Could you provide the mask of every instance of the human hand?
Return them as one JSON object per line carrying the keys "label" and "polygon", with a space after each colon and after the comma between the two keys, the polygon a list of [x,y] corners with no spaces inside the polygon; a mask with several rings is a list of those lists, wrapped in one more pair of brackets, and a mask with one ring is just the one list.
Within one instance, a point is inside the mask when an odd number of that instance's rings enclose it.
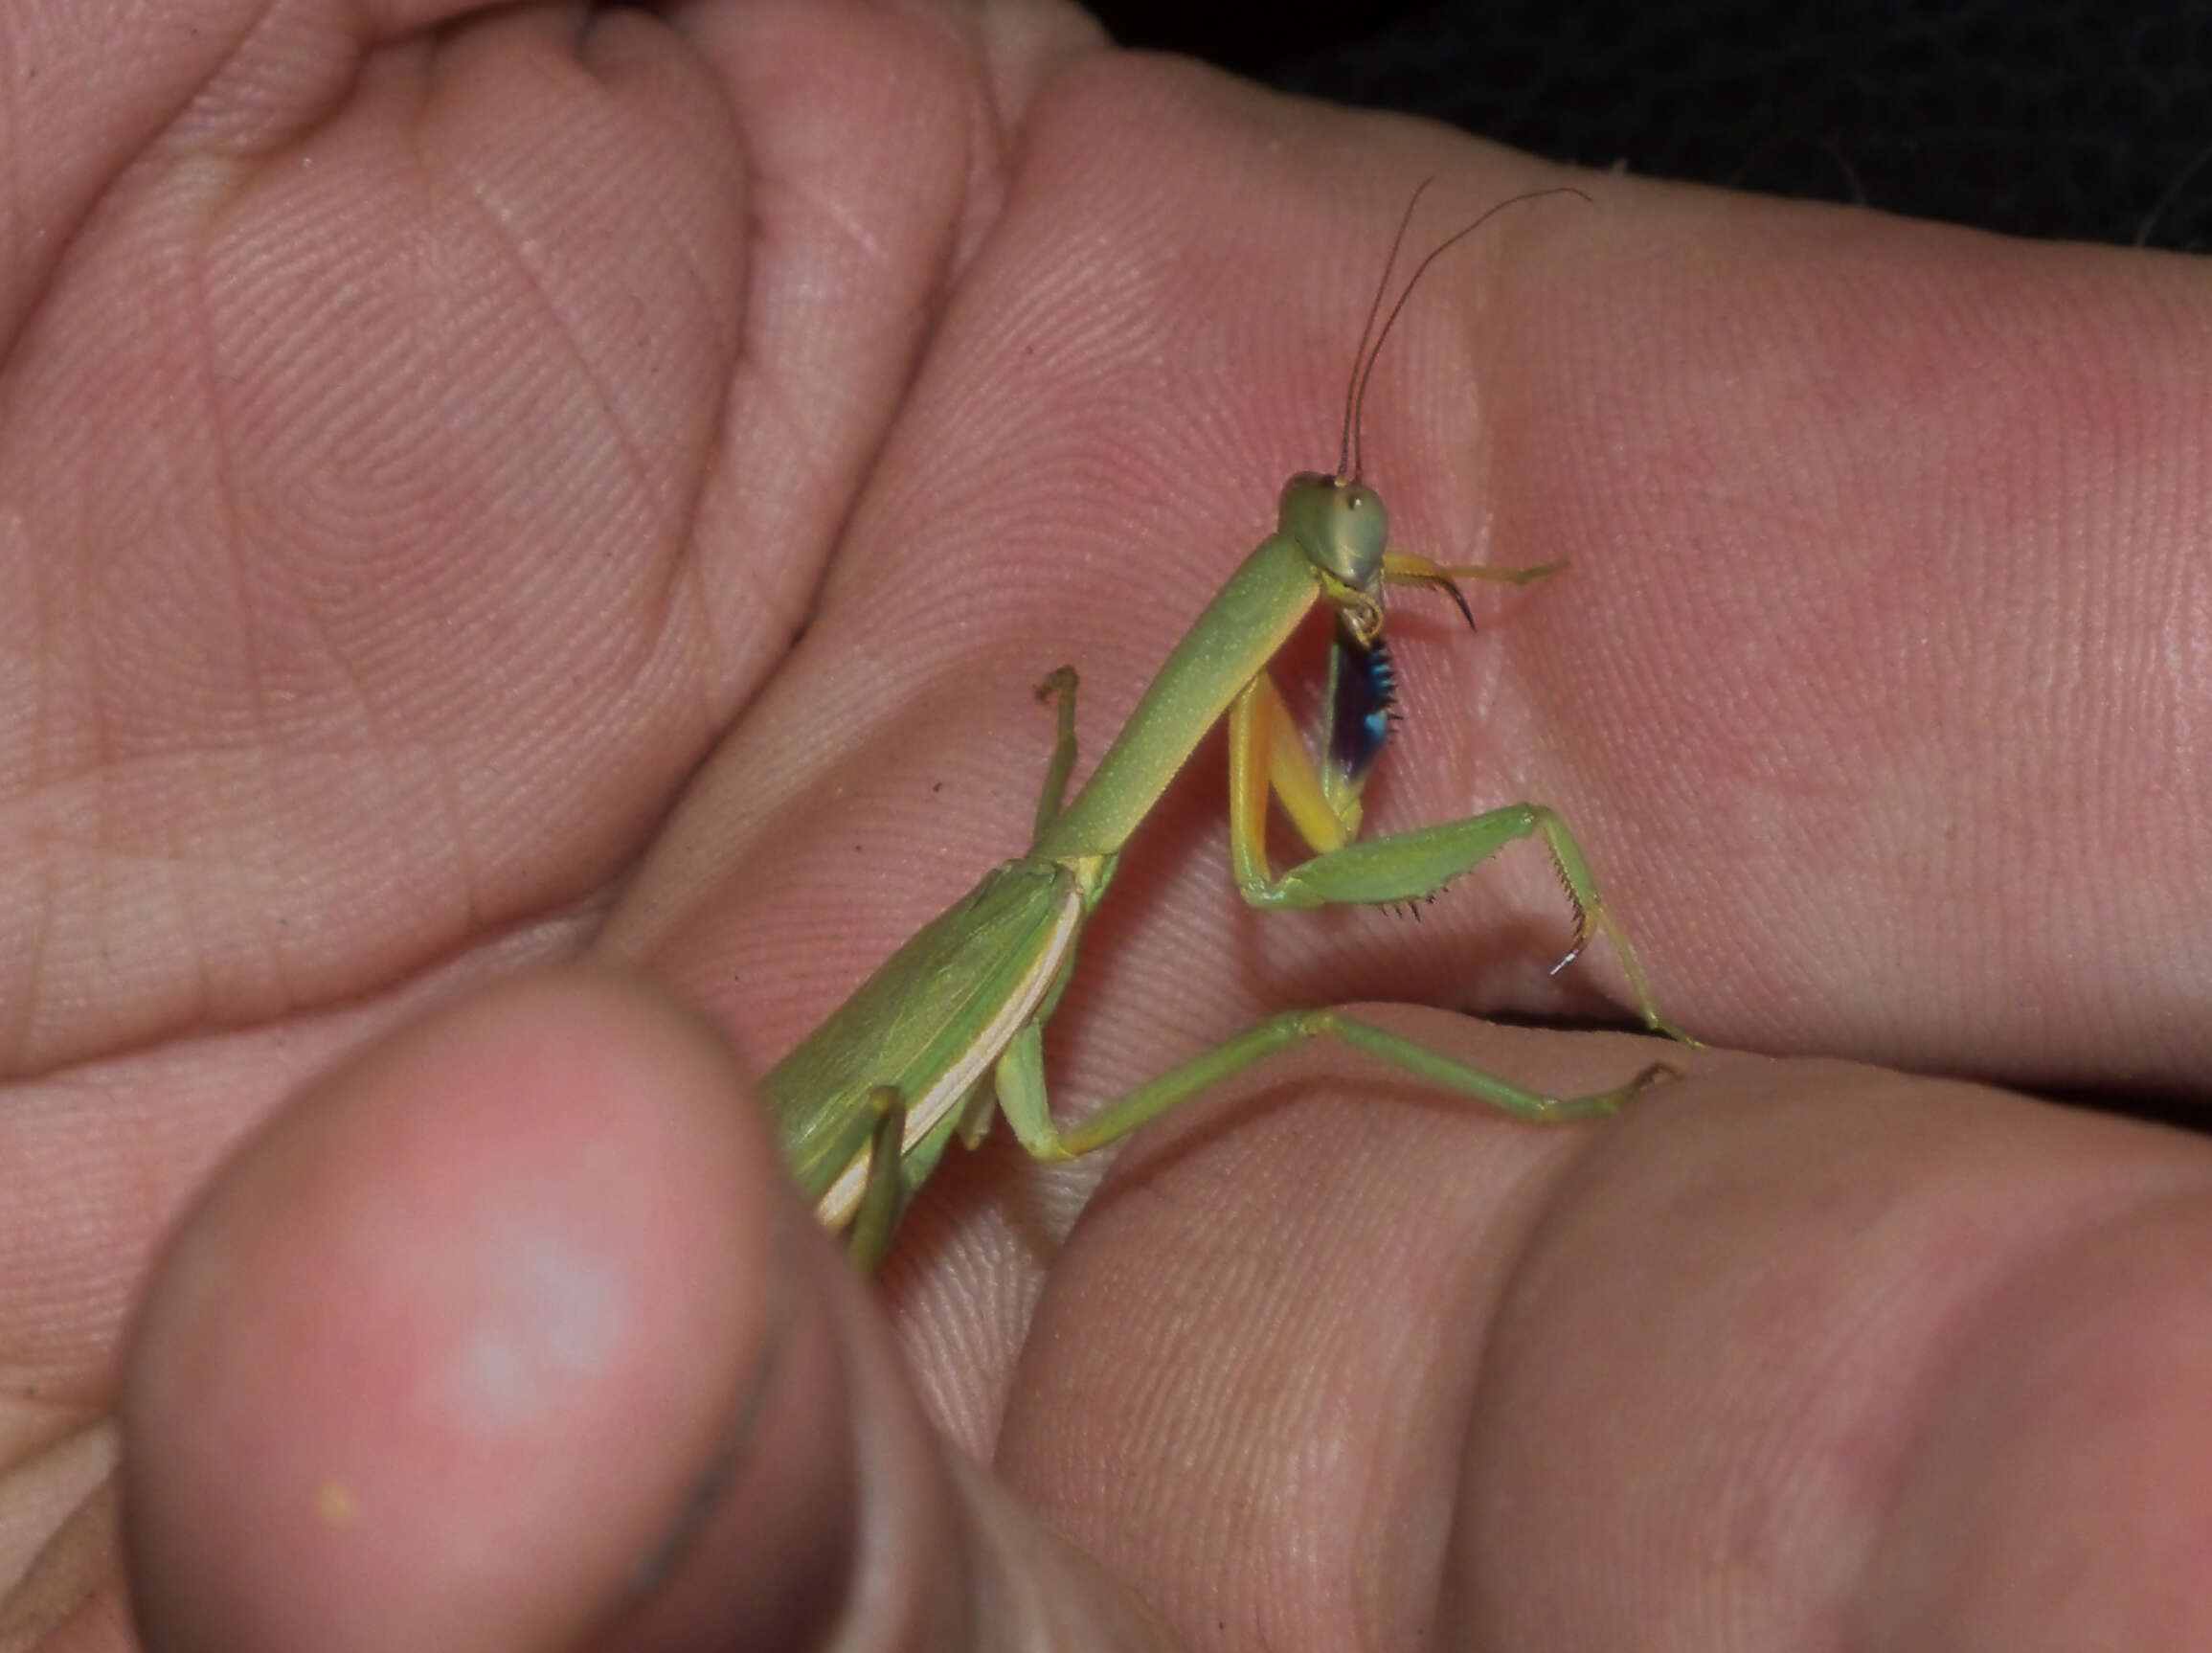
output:
{"label": "human hand", "polygon": [[[651,822],[723,713],[744,714],[613,911],[609,946],[643,962],[770,1058],[980,867],[1020,846],[1047,735],[1023,690],[1073,660],[1092,752],[1227,564],[1265,525],[1281,473],[1324,460],[1354,317],[1406,181],[1436,169],[1476,208],[1548,174],[1426,128],[1289,107],[1214,77],[1095,58],[1038,93],[1019,160],[974,190],[964,149],[891,134],[953,296],[932,332],[930,260],[871,262],[904,309],[790,302],[779,335],[776,236],[736,242],[725,311],[739,365],[668,347],[603,404],[660,414],[671,361],[728,396],[675,397],[690,441],[610,442],[563,419],[467,464],[571,487],[528,531],[429,534],[423,555],[464,543],[479,601],[543,603],[494,627],[424,625],[417,577],[372,580],[360,659],[409,649],[392,693],[444,670],[476,746],[379,731],[370,756],[455,745],[466,793],[441,861],[468,871],[443,928],[421,919],[448,881],[347,891],[420,809],[388,763],[320,791],[275,764],[274,797],[321,813],[228,849],[223,866],[299,845],[313,889],[194,880],[208,932],[165,955],[149,924],[112,1000],[82,944],[41,960],[10,1181],[100,1218],[64,1238],[40,1204],[15,1296],[44,1419],[95,1416],[134,1259],[234,1133],[293,1083],[405,1007],[596,930]],[[2181,1611],[2173,1548],[2104,1521],[2116,1484],[2189,1521],[2187,1369],[2197,1144],[2031,1103],[1821,1065],[1701,1059],[1697,1077],[1600,1132],[1530,1133],[1320,1053],[1140,1144],[1047,1273],[1061,1194],[1000,1152],[947,1169],[887,1283],[926,1409],[1196,1641],[1275,1645],[1426,1634],[1693,1644],[1980,1622],[2008,1603],[2058,1637],[2061,1607]],[[2184,617],[2193,273],[2178,261],[2009,246],[1953,233],[1630,184],[1476,246],[1387,357],[1368,430],[1371,474],[1409,544],[1575,567],[1549,590],[1498,601],[1477,644],[1394,614],[1411,682],[1409,727],[1378,786],[1383,826],[1538,795],[1590,843],[1663,1002],[1700,1033],[1772,1049],[1839,1051],[2015,1078],[2187,1087],[2187,741],[2113,719]],[[660,1611],[705,1611],[722,1640],[825,1622],[861,1578],[891,1623],[1069,1580],[1076,1630],[1119,1599],[939,1446],[836,1258],[770,1190],[763,1139],[695,1030],[587,978],[474,999],[316,1084],[223,1180],[166,1275],[133,1371],[133,1508],[146,1607],[178,1645],[562,1645],[602,1619],[757,1390],[731,1497]],[[1556,1008],[1540,970],[1562,923],[1540,865],[1502,865],[1455,889],[1415,928],[1381,916],[1257,920],[1237,911],[1202,770],[1140,838],[1056,1029],[1055,1080],[1077,1105],[1281,1003],[1369,996]],[[422,1427],[420,1364],[452,1346],[406,1336],[512,1280],[478,1269],[483,1216],[520,1203],[645,1282],[615,1356],[477,1458]],[[1553,1085],[1607,1083],[1641,1048],[1416,1019],[1486,1066]],[[278,973],[298,1013],[281,1019],[228,975],[269,894],[355,916]],[[641,550],[636,502],[577,457],[666,454],[681,527]],[[806,107],[842,137],[877,135],[899,105],[857,77],[855,107],[783,106],[743,124],[757,155]],[[309,535],[289,591],[308,614],[370,535]],[[873,335],[811,369],[801,322],[929,345],[912,390]],[[2133,775],[2172,804],[2119,840],[2088,781]],[[395,1506],[312,1467],[313,1448],[369,1440]],[[2016,1571],[2053,1552],[2114,1594],[2058,1603]],[[2088,648],[2075,545],[2108,547]],[[593,386],[593,332],[534,335]],[[636,577],[640,595],[594,606],[558,577]],[[121,823],[161,826],[192,788],[147,794]],[[207,541],[242,564],[281,536],[220,529]],[[471,1533],[512,1572],[434,1564]],[[821,56],[848,67],[870,36],[823,25]],[[405,1218],[415,1257],[348,1245]],[[574,1104],[525,1055],[562,1051]],[[67,1633],[115,1635],[111,1593]],[[393,428],[422,405],[419,378],[392,388]],[[892,1512],[865,1542],[841,1537],[858,1508]],[[733,81],[764,46],[702,59]],[[1028,79],[1017,49],[993,58],[1002,89]],[[2024,746],[1992,740],[1998,715],[2038,731]]]}

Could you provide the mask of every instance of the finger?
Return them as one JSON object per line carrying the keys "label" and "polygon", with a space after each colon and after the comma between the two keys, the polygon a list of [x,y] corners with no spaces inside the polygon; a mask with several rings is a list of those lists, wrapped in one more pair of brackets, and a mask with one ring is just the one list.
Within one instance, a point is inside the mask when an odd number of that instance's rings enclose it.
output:
{"label": "finger", "polygon": [[[180,1031],[246,1025],[364,994],[588,891],[625,860],[715,725],[726,678],[761,670],[760,652],[724,629],[708,648],[674,588],[691,548],[678,500],[692,496],[726,396],[747,268],[741,155],[720,90],[667,33],[628,11],[590,29],[546,6],[508,7],[432,39],[369,51],[358,12],[308,3],[242,47],[235,79],[126,172],[60,241],[72,256],[6,366],[0,480],[23,525],[0,542],[0,564],[28,596],[0,609],[0,647],[37,667],[39,691],[0,705],[0,801],[44,852],[0,856],[0,910],[48,920],[8,925],[0,991],[11,1007],[4,1056],[32,1070]],[[93,431],[134,428],[144,439],[103,459]],[[176,878],[157,891],[142,875],[154,843]],[[96,664],[121,645],[135,665],[120,675]],[[32,699],[47,735],[26,742]]]}
{"label": "finger", "polygon": [[186,1219],[148,1292],[130,1359],[125,1399],[126,1499],[138,1609],[156,1646],[550,1646],[610,1612],[720,1438],[734,1426],[770,1336],[763,1259],[779,1218],[773,1164],[731,1107],[732,1078],[709,1036],[633,989],[546,977],[472,1001],[407,1029],[314,1088],[251,1141]]}
{"label": "finger", "polygon": [[[1124,1158],[1074,1234],[1043,1301],[1000,1454],[1007,1478],[1137,1585],[1185,1634],[1226,1619],[1240,1642],[1290,1649],[1346,1645],[2081,1646],[2099,1622],[2144,1627],[2131,1645],[2197,1645],[2212,1623],[2198,1548],[2212,1508],[2200,1399],[2212,1370],[2212,1327],[2201,1283],[2212,1260],[2212,1156],[2199,1140],[1977,1090],[1834,1064],[1782,1065],[1703,1054],[1689,1082],[1649,1092],[1615,1127],[1541,1132],[1384,1087],[1290,1079],[1164,1129]],[[1634,1053],[1631,1043],[1461,1030],[1420,1016],[1411,1026],[1483,1064],[1571,1088]]]}
{"label": "finger", "polygon": [[[1458,1604],[1508,1640],[1545,1644],[1544,1623],[1574,1626],[1564,1640],[1687,1639],[1696,1625],[1725,1644],[2023,1648],[2202,1645],[2212,1627],[2201,1542],[2212,1520],[2212,1439],[2201,1427],[2201,1398],[2212,1376],[2212,1150],[2199,1138],[1968,1087],[1831,1063],[1725,1066],[1605,1140],[1561,1196],[1502,1303],[1465,1466],[1466,1516],[1455,1552],[1469,1587]],[[1523,1571],[1511,1578],[1497,1547],[1511,1537]]]}
{"label": "finger", "polygon": [[127,1530],[135,1606],[149,1647],[243,1649],[554,1649],[598,1635],[623,1649],[812,1644],[841,1625],[850,1645],[987,1645],[1050,1619],[1072,1628],[1136,1622],[1092,1569],[1053,1545],[1006,1501],[947,1466],[911,1402],[856,1279],[787,1192],[771,1144],[706,1030],[633,985],[592,975],[526,979],[407,1028],[309,1093],[248,1144],[186,1220],[151,1285],[130,1358],[124,1407]]}
{"label": "finger", "polygon": [[[1567,814],[1676,1019],[1712,1037],[1972,1070],[2020,1082],[2193,1085],[2205,1054],[2202,866],[2211,774],[2178,732],[2203,695],[2189,641],[2201,552],[2203,283],[2171,258],[2022,243],[1865,215],[1611,178],[1499,218],[1429,274],[1369,386],[1365,447],[1401,539],[1458,561],[1570,561],[1556,580],[1506,598],[1478,640],[1394,609],[1409,716],[1377,780],[1370,826],[1408,826],[1528,797]],[[1331,464],[1349,351],[1405,190],[1441,170],[1437,200],[1481,205],[1561,175],[1472,140],[1299,107],[1174,66],[1120,61],[1069,80],[1033,116],[1008,206],[941,328],[911,404],[916,438],[891,445],[845,555],[875,577],[832,595],[788,684],[793,703],[846,708],[868,724],[844,745],[774,769],[779,787],[815,780],[820,806],[967,831],[969,807],[1019,834],[1026,781],[1009,757],[1037,674],[1069,661],[1084,672],[1087,752],[1116,731],[1184,625],[1273,521],[1273,495],[1293,464]],[[1541,854],[1512,852],[1453,889],[1411,946],[1377,919],[1265,928],[1266,960],[1321,999],[1402,991],[1417,972],[1371,964],[1411,955],[1461,1003],[1540,1009],[1617,983],[1603,957],[1549,984],[1566,925]],[[1193,985],[1243,1020],[1254,996],[1219,959],[1227,881],[1193,826],[1177,943],[1198,969],[1144,968],[1163,1014],[1189,1014]],[[846,876],[825,845],[768,840],[779,902]],[[1097,935],[1130,920],[1157,824],[1136,847]],[[1219,820],[1218,793],[1193,785],[1161,809]],[[1220,328],[1214,294],[1242,294],[1246,325]],[[779,820],[788,792],[763,791],[754,818]]]}

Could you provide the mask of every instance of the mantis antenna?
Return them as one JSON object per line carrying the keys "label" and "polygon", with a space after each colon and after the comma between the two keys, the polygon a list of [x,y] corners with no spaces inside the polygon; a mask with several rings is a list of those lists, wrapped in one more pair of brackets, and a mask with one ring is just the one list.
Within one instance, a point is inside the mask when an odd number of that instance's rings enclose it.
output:
{"label": "mantis antenna", "polygon": [[1497,203],[1432,249],[1418,263],[1376,332],[1374,320],[1381,311],[1391,273],[1421,195],[1435,179],[1432,175],[1415,188],[1403,214],[1361,336],[1346,395],[1344,422],[1337,475],[1340,481],[1357,481],[1362,477],[1361,426],[1367,383],[1385,342],[1420,279],[1442,254],[1475,232],[1495,215],[1515,205],[1551,195],[1572,194],[1588,203],[1591,197],[1574,186],[1556,186],[1526,192]]}

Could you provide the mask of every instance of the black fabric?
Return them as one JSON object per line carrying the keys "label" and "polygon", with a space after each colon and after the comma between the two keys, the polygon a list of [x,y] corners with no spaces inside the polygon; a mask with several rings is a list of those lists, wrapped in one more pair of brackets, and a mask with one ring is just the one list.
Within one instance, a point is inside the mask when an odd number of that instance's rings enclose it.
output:
{"label": "black fabric", "polygon": [[1664,0],[1631,11],[1558,0],[1456,0],[1431,7],[1098,7],[1118,40],[1190,51],[1290,90],[1431,115],[1520,147],[1586,165],[1872,206],[2013,233],[2203,250],[2212,247],[2212,0],[2007,3],[2002,0],[1846,0],[1819,7],[1762,0]]}

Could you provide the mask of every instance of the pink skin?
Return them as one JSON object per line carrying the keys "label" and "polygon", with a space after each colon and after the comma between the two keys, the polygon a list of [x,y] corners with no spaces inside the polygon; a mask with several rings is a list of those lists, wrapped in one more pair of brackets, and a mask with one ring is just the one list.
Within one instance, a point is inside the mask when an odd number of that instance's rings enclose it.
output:
{"label": "pink skin", "polygon": [[[1070,11],[705,1],[662,14],[195,4],[136,16],[50,6],[7,35],[10,168],[0,249],[0,1039],[11,1089],[0,1114],[0,1642],[49,1649],[461,1649],[1115,1645],[2020,1649],[2210,1642],[2212,1166],[2197,1139],[1868,1066],[2201,1097],[2212,850],[2204,484],[2212,302],[2198,265],[1611,178],[1508,214],[1439,266],[1375,379],[1365,445],[1403,544],[1453,560],[1572,561],[1544,587],[1477,593],[1482,637],[1416,594],[1392,609],[1410,720],[1369,796],[1382,829],[1532,796],[1567,813],[1673,1014],[1725,1051],[1602,1129],[1524,1129],[1321,1050],[1286,1059],[1140,1139],[1061,1245],[1080,1175],[1039,1176],[1002,1144],[948,1166],[871,1293],[785,1190],[745,1085],[903,936],[1024,839],[1050,730],[1028,687],[1075,663],[1090,756],[1298,468],[1326,464],[1356,321],[1405,191],[1433,171],[1432,232],[1558,171],[1437,128],[1294,104],[1183,64],[1115,55]],[[1059,1094],[1078,1108],[1279,1005],[1388,999],[1457,1009],[1600,1013],[1619,979],[1603,956],[1547,981],[1565,923],[1540,856],[1520,851],[1404,918],[1248,916],[1229,892],[1215,745],[1137,842],[1051,1041]],[[1479,1064],[1555,1090],[1616,1083],[1652,1047],[1405,1009],[1376,1013]]]}

